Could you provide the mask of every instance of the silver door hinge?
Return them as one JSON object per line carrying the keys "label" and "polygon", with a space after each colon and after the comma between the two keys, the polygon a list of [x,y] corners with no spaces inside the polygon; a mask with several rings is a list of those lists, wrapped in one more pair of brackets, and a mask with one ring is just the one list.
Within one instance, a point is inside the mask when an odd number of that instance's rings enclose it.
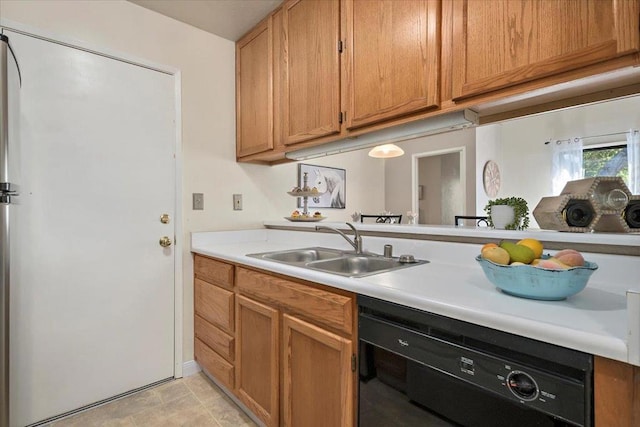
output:
{"label": "silver door hinge", "polygon": [[356,370],[356,355],[354,354],[352,354],[351,363],[351,368],[352,372],[355,372]]}
{"label": "silver door hinge", "polygon": [[338,52],[341,53],[343,52],[343,43],[340,39],[338,42]]}

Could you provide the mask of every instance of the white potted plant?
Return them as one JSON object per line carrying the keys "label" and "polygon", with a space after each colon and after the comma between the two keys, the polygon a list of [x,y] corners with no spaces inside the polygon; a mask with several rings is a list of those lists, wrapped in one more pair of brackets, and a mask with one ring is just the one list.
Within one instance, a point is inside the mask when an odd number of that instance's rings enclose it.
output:
{"label": "white potted plant", "polygon": [[500,229],[515,230],[523,230],[529,227],[529,211],[527,203],[523,198],[517,197],[509,197],[507,198],[499,198],[488,202],[484,209],[488,216],[488,220],[489,226]]}

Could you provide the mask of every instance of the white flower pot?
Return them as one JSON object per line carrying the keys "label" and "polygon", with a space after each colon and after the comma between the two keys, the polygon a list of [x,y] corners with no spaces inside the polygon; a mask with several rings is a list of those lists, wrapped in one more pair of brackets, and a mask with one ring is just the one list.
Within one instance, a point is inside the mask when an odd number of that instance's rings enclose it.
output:
{"label": "white flower pot", "polygon": [[514,221],[515,215],[513,206],[503,205],[492,205],[491,208],[491,218],[495,229],[505,229],[506,226]]}

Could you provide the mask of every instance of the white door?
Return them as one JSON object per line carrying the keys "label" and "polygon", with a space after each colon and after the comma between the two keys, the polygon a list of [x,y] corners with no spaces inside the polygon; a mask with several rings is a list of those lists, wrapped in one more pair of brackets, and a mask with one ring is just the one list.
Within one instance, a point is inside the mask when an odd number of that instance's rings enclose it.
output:
{"label": "white door", "polygon": [[[158,241],[163,235],[174,239],[175,179],[175,82],[173,76],[70,47],[6,31],[20,66],[23,81],[19,95],[20,125],[20,147],[13,161],[18,162],[20,195],[12,213],[11,240],[13,247],[11,262],[11,426],[23,426],[165,379],[174,375],[174,247],[162,248]],[[172,221],[168,225],[160,222],[161,214],[168,214]]]}
{"label": "white door", "polygon": [[465,214],[465,199],[464,150],[460,148],[455,149],[414,155],[414,169],[415,183],[418,187],[414,189],[414,194],[418,196],[414,198],[414,204],[417,208],[419,224],[438,224],[453,225],[455,216]]}

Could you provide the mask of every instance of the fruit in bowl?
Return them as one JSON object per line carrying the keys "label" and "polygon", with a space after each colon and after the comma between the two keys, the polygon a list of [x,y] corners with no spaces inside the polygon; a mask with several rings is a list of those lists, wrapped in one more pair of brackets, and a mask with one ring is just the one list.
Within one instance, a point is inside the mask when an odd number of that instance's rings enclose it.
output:
{"label": "fruit in bowl", "polygon": [[506,265],[510,264],[510,256],[508,252],[504,249],[495,245],[484,248],[481,252],[482,257],[493,262],[497,264]]}
{"label": "fruit in bowl", "polygon": [[[542,255],[542,244],[538,242],[526,242],[531,245],[502,241],[500,245],[494,244],[483,245],[480,255],[476,257],[489,281],[505,293],[524,298],[544,300],[561,300],[576,294],[585,288],[591,275],[598,267],[595,263],[585,261],[583,255],[572,249],[566,249],[557,252],[554,256],[548,255]],[[496,249],[504,249],[509,255],[510,260],[506,263],[504,257],[496,260],[495,254]],[[526,247],[528,251],[523,249],[515,246]],[[534,258],[539,252],[541,256]]]}

